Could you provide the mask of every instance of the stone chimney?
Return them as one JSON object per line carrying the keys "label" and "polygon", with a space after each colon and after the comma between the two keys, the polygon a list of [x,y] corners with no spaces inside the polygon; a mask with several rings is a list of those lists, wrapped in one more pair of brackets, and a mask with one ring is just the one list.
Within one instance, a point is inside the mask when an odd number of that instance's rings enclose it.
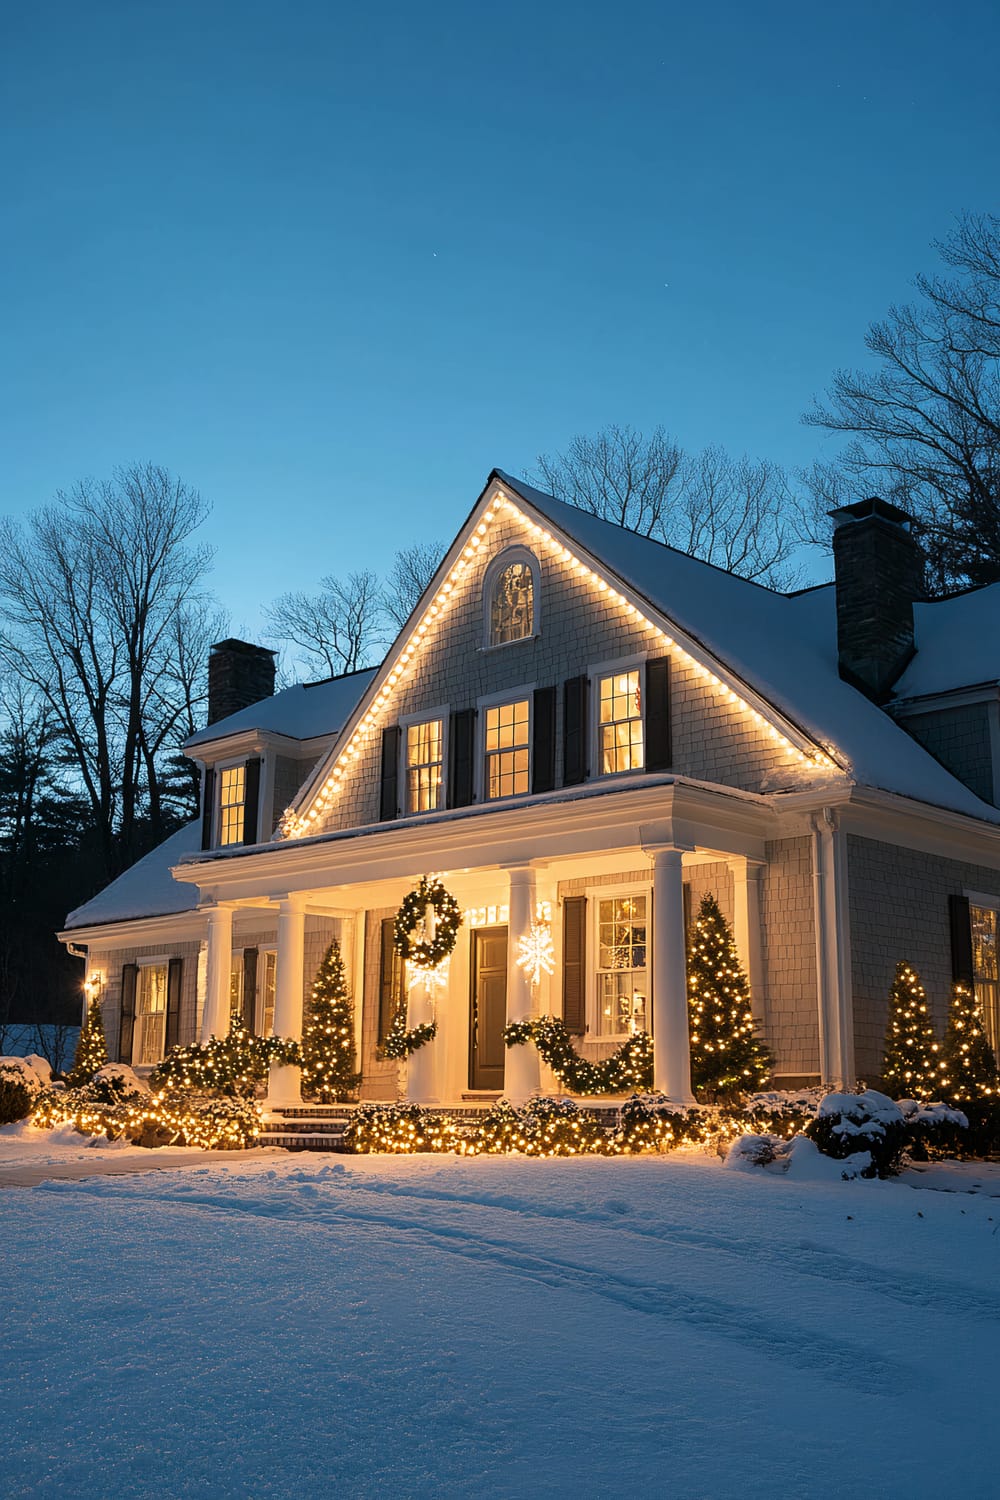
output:
{"label": "stone chimney", "polygon": [[208,664],[208,711],[207,724],[211,724],[273,694],[275,678],[275,652],[234,638],[229,638],[211,646]]}
{"label": "stone chimney", "polygon": [[829,512],[835,525],[833,536],[839,663],[840,676],[878,702],[884,702],[914,652],[913,603],[923,597],[923,553],[910,531],[910,519],[907,513],[875,496]]}

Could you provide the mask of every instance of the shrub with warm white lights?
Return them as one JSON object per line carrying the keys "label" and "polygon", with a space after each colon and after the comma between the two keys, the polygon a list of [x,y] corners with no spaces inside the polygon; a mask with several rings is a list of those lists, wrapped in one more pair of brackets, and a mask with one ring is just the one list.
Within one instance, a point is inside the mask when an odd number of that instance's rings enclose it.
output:
{"label": "shrub with warm white lights", "polygon": [[303,1096],[322,1105],[353,1098],[360,1080],[356,1065],[356,1051],[353,1001],[347,986],[343,962],[338,942],[333,939],[328,948],[315,978],[305,1017],[301,1047]]}
{"label": "shrub with warm white lights", "polygon": [[943,1060],[941,1091],[946,1098],[958,1103],[997,1098],[1000,1094],[996,1056],[987,1036],[980,1007],[973,990],[968,986],[957,981],[952,988],[947,1029],[942,1050]]}
{"label": "shrub with warm white lights", "polygon": [[732,933],[713,895],[704,896],[688,937],[687,974],[691,1076],[694,1093],[712,1100],[760,1090],[770,1075],[774,1059],[757,1034],[757,1023],[751,1011],[749,981],[740,963]]}
{"label": "shrub with warm white lights", "polygon": [[907,961],[899,961],[890,994],[885,1050],[882,1073],[884,1089],[892,1098],[925,1100],[938,1098],[944,1090],[945,1067],[941,1048],[936,1037],[924,988],[916,970]]}
{"label": "shrub with warm white lights", "polygon": [[73,1066],[66,1078],[71,1087],[79,1087],[90,1081],[98,1071],[108,1063],[108,1055],[101,1004],[96,998],[89,1002],[86,1018],[78,1039]]}

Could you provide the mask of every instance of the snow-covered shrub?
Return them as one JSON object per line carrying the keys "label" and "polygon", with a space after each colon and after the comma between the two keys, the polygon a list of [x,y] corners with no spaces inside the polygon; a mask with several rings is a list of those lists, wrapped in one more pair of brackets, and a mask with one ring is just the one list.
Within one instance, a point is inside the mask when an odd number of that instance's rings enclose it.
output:
{"label": "snow-covered shrub", "polygon": [[795,1091],[769,1091],[748,1095],[736,1105],[726,1107],[722,1112],[725,1118],[750,1126],[755,1134],[772,1135],[787,1139],[803,1131],[816,1114],[825,1092],[820,1087]]}
{"label": "snow-covered shrub", "polygon": [[41,1086],[48,1086],[53,1076],[52,1068],[45,1057],[33,1053],[25,1055],[23,1060],[35,1074]]}
{"label": "snow-covered shrub", "polygon": [[220,1149],[241,1149],[255,1144],[260,1128],[260,1108],[251,1100],[175,1094],[154,1095],[126,1068],[112,1065],[80,1089],[50,1089],[40,1092],[32,1110],[32,1122],[40,1128],[55,1128],[68,1124],[84,1135],[105,1136],[110,1140],[126,1140],[137,1146],[151,1147],[183,1145]]}
{"label": "snow-covered shrub", "polygon": [[0,1056],[0,1078],[7,1079],[19,1084],[27,1090],[32,1099],[37,1096],[43,1085],[38,1073],[27,1058],[15,1056]]}
{"label": "snow-covered shrub", "polygon": [[738,1169],[768,1166],[775,1162],[783,1153],[787,1147],[787,1142],[784,1138],[770,1134],[752,1134],[741,1136],[730,1145],[725,1158],[725,1167]]}
{"label": "snow-covered shrub", "polygon": [[805,1132],[824,1154],[838,1160],[845,1160],[865,1151],[870,1154],[870,1162],[859,1172],[860,1176],[885,1178],[898,1172],[902,1153],[906,1145],[906,1128],[901,1110],[890,1098],[872,1089],[857,1093],[830,1093],[821,1101],[817,1115],[808,1125]]}
{"label": "snow-covered shrub", "polygon": [[722,1121],[720,1111],[706,1106],[686,1106],[671,1102],[660,1095],[634,1095],[621,1106],[619,1113],[619,1128],[615,1138],[615,1149],[624,1153],[667,1152],[685,1144],[709,1144],[718,1134]]}
{"label": "snow-covered shrub", "polygon": [[461,1148],[461,1134],[454,1121],[443,1115],[427,1110],[416,1104],[371,1104],[358,1106],[353,1112],[344,1136],[345,1149],[359,1154],[373,1153],[450,1152]]}
{"label": "snow-covered shrub", "polygon": [[0,1058],[0,1126],[24,1120],[30,1114],[33,1102],[39,1091],[40,1085],[36,1073],[19,1058]]}
{"label": "snow-covered shrub", "polygon": [[908,1099],[896,1101],[905,1121],[907,1136],[906,1148],[909,1155],[918,1160],[930,1160],[955,1155],[958,1139],[969,1130],[969,1120],[964,1112],[943,1102],[925,1102]]}
{"label": "snow-covered shrub", "polygon": [[252,1097],[267,1078],[269,1063],[297,1064],[302,1060],[297,1042],[285,1038],[252,1036],[240,1016],[233,1017],[228,1035],[224,1038],[213,1037],[206,1043],[174,1048],[151,1074],[150,1083],[154,1092],[209,1092],[230,1097]]}

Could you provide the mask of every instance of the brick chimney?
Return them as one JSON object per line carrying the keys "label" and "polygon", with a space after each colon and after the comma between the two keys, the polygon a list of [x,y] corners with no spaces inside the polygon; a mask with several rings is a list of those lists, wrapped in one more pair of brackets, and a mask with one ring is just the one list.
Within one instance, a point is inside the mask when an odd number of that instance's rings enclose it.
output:
{"label": "brick chimney", "polygon": [[211,724],[273,694],[275,678],[275,652],[234,638],[229,638],[211,646],[208,664],[208,711],[207,724]]}
{"label": "brick chimney", "polygon": [[910,518],[905,512],[875,496],[829,512],[834,521],[833,544],[840,676],[878,702],[884,702],[914,652],[913,603],[923,597],[923,553],[910,531]]}

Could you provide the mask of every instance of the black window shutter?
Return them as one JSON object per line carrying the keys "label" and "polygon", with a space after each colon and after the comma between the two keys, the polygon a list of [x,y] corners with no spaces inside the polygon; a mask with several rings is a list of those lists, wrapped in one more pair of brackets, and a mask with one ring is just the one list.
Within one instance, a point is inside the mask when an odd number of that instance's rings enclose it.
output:
{"label": "black window shutter", "polygon": [[243,1019],[247,1030],[252,1036],[256,1032],[256,1005],[258,950],[256,946],[243,949]]}
{"label": "black window shutter", "polygon": [[381,920],[380,974],[378,1020],[378,1042],[383,1042],[391,1026],[395,1014],[406,994],[404,965],[401,956],[395,951],[394,940],[395,919],[391,917]]}
{"label": "black window shutter", "polygon": [[474,800],[474,746],[476,709],[471,708],[453,712],[450,719],[449,754],[448,805],[451,809],[471,805]]}
{"label": "black window shutter", "polygon": [[533,697],[532,791],[536,793],[549,792],[555,789],[555,746],[556,688],[552,686],[535,690]]}
{"label": "black window shutter", "polygon": [[563,902],[563,1020],[566,1028],[571,1034],[584,1035],[586,1027],[586,897],[566,897]]}
{"label": "black window shutter", "polygon": [[245,768],[243,838],[244,844],[256,844],[257,840],[261,771],[261,759],[255,758],[247,761]]}
{"label": "black window shutter", "polygon": [[672,769],[672,749],[670,695],[670,657],[648,659],[645,665],[645,701],[644,708],[645,730],[645,769],[652,771],[666,771]]}
{"label": "black window shutter", "polygon": [[179,957],[169,959],[168,972],[165,1034],[165,1053],[178,1045],[183,961]]}
{"label": "black window shutter", "polygon": [[952,969],[953,981],[972,987],[974,980],[974,968],[971,925],[970,904],[968,899],[961,895],[952,894],[948,896],[951,943]]}
{"label": "black window shutter", "polygon": [[586,674],[564,681],[564,755],[563,784],[567,786],[581,784],[587,777],[587,691],[588,683]]}
{"label": "black window shutter", "polygon": [[213,845],[213,835],[215,791],[216,774],[214,768],[207,768],[204,777],[204,801],[202,819],[202,849],[210,849]]}
{"label": "black window shutter", "polygon": [[122,969],[120,1023],[119,1032],[119,1061],[131,1065],[133,1042],[138,967],[134,964],[125,964]]}
{"label": "black window shutter", "polygon": [[399,767],[400,725],[391,725],[384,729],[382,737],[381,766],[380,820],[384,821],[394,819],[399,815],[399,796],[398,791]]}

